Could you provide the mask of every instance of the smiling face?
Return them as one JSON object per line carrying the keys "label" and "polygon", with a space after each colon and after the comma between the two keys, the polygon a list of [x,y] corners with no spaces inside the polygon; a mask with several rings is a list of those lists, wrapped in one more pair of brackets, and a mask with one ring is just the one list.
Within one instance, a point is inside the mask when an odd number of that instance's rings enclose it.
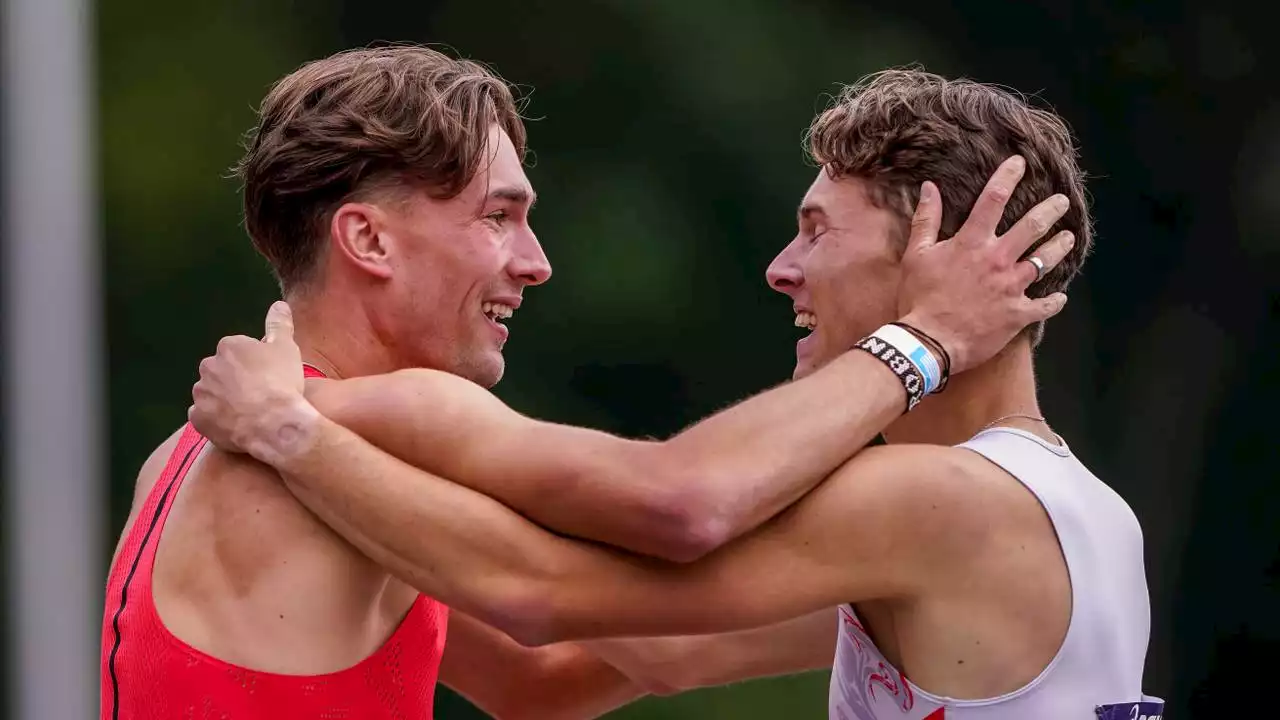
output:
{"label": "smiling face", "polygon": [[769,266],[766,277],[771,287],[792,299],[797,324],[810,332],[796,344],[795,379],[804,377],[852,347],[857,340],[897,317],[896,304],[905,227],[900,215],[872,204],[863,180],[846,176],[836,180],[823,168],[808,190],[798,212],[798,233]]}
{"label": "smiling face", "polygon": [[334,226],[345,265],[366,281],[360,297],[374,330],[402,367],[427,367],[452,372],[489,388],[500,380],[506,368],[502,352],[509,331],[504,323],[521,304],[524,287],[544,283],[551,275],[551,267],[529,224],[529,212],[536,197],[509,137],[495,125],[489,135],[490,158],[458,196],[440,200],[419,189],[387,195],[396,199],[345,206],[335,213]]}

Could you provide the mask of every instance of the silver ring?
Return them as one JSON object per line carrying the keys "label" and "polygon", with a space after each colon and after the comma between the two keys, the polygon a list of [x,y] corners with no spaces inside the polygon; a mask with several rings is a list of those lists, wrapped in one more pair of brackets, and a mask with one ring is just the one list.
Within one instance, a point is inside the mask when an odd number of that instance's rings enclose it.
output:
{"label": "silver ring", "polygon": [[1036,271],[1036,275],[1035,282],[1037,282],[1043,277],[1045,270],[1044,262],[1038,257],[1033,255],[1027,258],[1027,261],[1032,264]]}

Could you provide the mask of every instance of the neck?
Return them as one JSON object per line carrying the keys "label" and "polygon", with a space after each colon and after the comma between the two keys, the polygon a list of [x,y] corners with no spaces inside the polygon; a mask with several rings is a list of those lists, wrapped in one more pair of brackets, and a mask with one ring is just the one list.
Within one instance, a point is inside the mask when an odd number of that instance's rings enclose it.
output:
{"label": "neck", "polygon": [[1041,417],[1036,396],[1034,372],[1029,341],[1020,338],[987,363],[952,378],[943,393],[928,396],[910,413],[900,418],[884,432],[886,440],[893,443],[921,443],[943,445],[954,445],[964,442],[995,421],[1000,425],[1021,428],[1056,443],[1057,439],[1045,423],[1028,419]]}
{"label": "neck", "polygon": [[344,300],[343,294],[335,292],[311,292],[287,298],[293,313],[296,341],[300,348],[303,361],[334,379],[349,378],[391,372],[399,368],[392,352],[381,339],[361,304]]}

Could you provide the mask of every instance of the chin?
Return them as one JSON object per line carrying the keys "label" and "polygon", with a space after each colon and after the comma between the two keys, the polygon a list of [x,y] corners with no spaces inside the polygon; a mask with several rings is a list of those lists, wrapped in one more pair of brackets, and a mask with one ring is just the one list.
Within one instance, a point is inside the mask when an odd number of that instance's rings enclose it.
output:
{"label": "chin", "polygon": [[499,350],[473,359],[465,365],[462,372],[457,373],[485,388],[491,388],[497,385],[505,374],[505,359]]}
{"label": "chin", "polygon": [[793,368],[792,380],[799,380],[811,374],[817,369],[811,361],[807,359],[802,361],[798,361],[794,369]]}

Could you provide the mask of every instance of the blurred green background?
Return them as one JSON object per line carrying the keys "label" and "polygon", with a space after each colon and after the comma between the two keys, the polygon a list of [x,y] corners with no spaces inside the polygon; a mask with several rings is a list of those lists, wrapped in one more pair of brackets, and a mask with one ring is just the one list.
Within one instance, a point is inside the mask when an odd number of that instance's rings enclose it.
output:
{"label": "blurred green background", "polygon": [[[1154,620],[1147,689],[1171,701],[1167,717],[1230,717],[1269,676],[1280,638],[1276,612],[1280,505],[1270,407],[1277,394],[1277,187],[1280,181],[1275,48],[1268,31],[1226,3],[1111,4],[1098,1],[909,3],[670,0],[547,3],[379,0],[226,0],[214,3],[103,0],[97,8],[106,295],[110,366],[111,536],[103,539],[103,568],[127,512],[135,471],[153,447],[184,419],[197,362],[226,334],[255,332],[276,288],[240,226],[238,186],[227,174],[268,84],[306,60],[381,39],[438,43],[489,65],[530,92],[531,178],[541,197],[532,221],[556,269],[552,283],[529,292],[507,349],[509,373],[496,392],[516,408],[538,416],[636,435],[664,436],[734,400],[789,377],[795,336],[788,302],[765,287],[763,269],[794,232],[794,208],[814,173],[802,153],[802,131],[837,86],[889,65],[917,62],[936,72],[998,82],[1041,95],[1069,120],[1081,138],[1098,220],[1098,250],[1039,354],[1042,398],[1050,419],[1082,458],[1129,500],[1145,526]],[[824,718],[826,674],[643,701],[617,714],[619,718]],[[483,717],[444,691],[439,718]]]}

